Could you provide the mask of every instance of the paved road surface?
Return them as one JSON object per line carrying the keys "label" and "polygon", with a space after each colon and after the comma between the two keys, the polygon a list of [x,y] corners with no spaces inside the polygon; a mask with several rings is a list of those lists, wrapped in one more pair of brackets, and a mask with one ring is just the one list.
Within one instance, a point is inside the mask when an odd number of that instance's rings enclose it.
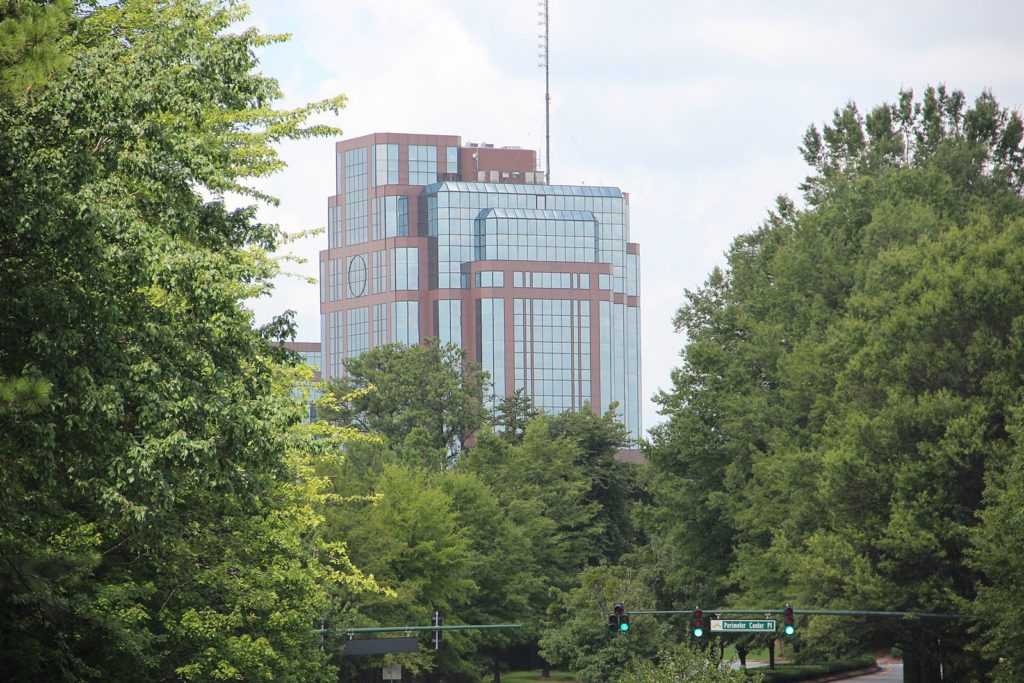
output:
{"label": "paved road surface", "polygon": [[902,663],[898,663],[886,664],[880,664],[884,670],[874,674],[857,677],[850,679],[851,683],[857,683],[870,681],[874,682],[897,683],[902,683],[903,679]]}

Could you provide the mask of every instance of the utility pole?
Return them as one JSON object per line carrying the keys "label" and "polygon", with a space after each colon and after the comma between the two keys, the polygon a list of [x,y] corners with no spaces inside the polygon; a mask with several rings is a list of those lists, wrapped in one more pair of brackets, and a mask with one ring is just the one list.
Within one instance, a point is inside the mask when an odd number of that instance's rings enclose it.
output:
{"label": "utility pole", "polygon": [[551,184],[550,128],[550,108],[549,47],[549,0],[538,0],[538,14],[540,18],[538,24],[543,26],[543,32],[538,36],[541,41],[538,46],[541,51],[538,56],[541,61],[539,66],[545,69],[545,135],[546,171],[547,184]]}

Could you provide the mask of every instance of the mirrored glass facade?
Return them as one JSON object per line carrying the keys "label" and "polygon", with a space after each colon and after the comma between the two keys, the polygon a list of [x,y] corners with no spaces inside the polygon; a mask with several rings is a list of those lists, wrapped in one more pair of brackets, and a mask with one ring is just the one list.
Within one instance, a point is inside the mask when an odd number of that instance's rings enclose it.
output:
{"label": "mirrored glass facade", "polygon": [[443,299],[436,302],[435,313],[437,336],[441,344],[453,344],[459,346],[463,346],[463,339],[461,325],[461,315],[462,299]]}
{"label": "mirrored glass facade", "polygon": [[501,298],[484,298],[477,301],[477,352],[482,368],[489,374],[492,391],[486,400],[493,407],[500,398],[506,396],[505,385],[505,318],[504,314],[505,300]]}
{"label": "mirrored glass facade", "polygon": [[374,144],[374,151],[375,185],[397,184],[399,181],[399,144]]}
{"label": "mirrored glass facade", "polygon": [[412,345],[418,344],[420,339],[419,330],[419,307],[417,301],[398,301],[393,304],[393,335],[392,342],[397,344]]}
{"label": "mirrored glass facade", "polygon": [[560,299],[513,299],[514,367],[515,389],[523,389],[532,397],[537,407],[547,412],[557,412],[580,409],[591,400],[591,351],[590,302],[586,300]]}
{"label": "mirrored glass facade", "polygon": [[427,185],[437,181],[437,147],[432,145],[409,145],[408,149],[409,157],[409,185]]}
{"label": "mirrored glass facade", "polygon": [[324,376],[333,377],[341,360],[385,343],[415,344],[428,337],[460,345],[490,375],[493,397],[502,397],[521,387],[545,412],[590,408],[601,411],[613,404],[634,437],[641,435],[640,278],[639,245],[629,242],[629,197],[616,187],[544,185],[544,174],[537,171],[534,150],[462,143],[457,137],[380,133],[338,143],[336,190],[328,216],[328,250],[321,255],[321,303]]}
{"label": "mirrored glass facade", "polygon": [[409,232],[408,199],[403,196],[385,196],[376,198],[375,205],[375,212],[373,224],[373,239],[377,240],[387,238],[407,236]]}
{"label": "mirrored glass facade", "polygon": [[345,358],[354,357],[366,352],[369,347],[369,326],[368,311],[366,307],[348,309],[346,322],[347,332],[347,346],[345,352]]}

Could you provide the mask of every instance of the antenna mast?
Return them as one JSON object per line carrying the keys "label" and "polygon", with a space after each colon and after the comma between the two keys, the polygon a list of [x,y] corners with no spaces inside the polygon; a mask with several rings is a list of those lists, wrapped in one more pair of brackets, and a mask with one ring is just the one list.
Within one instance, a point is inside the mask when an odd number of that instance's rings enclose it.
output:
{"label": "antenna mast", "polygon": [[545,126],[546,168],[547,184],[551,184],[550,139],[550,98],[549,59],[549,0],[538,0],[538,14],[540,18],[538,25],[543,25],[543,32],[538,35],[540,42],[538,46],[540,52],[538,56],[541,62],[538,66],[544,68],[545,74]]}

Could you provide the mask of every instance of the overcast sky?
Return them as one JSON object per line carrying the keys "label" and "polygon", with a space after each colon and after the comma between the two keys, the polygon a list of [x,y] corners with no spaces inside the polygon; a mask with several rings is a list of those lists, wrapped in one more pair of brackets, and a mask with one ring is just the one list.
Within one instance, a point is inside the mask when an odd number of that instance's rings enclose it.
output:
{"label": "overcast sky", "polygon": [[[684,340],[670,325],[684,290],[699,287],[736,235],[756,228],[779,193],[798,199],[797,185],[807,173],[797,149],[806,126],[828,120],[835,108],[853,99],[862,111],[895,98],[899,89],[943,83],[973,98],[990,88],[1005,107],[1024,109],[1024,2],[724,2],[551,0],[552,166],[554,183],[615,185],[631,195],[631,238],[641,249],[644,428],[661,420],[650,396],[668,386]],[[349,106],[333,121],[347,138],[382,131],[461,135],[462,140],[534,148],[544,156],[543,70],[538,68],[536,0],[292,0],[255,0],[249,22],[267,32],[291,32],[292,42],[266,49],[261,55],[263,71],[279,79],[289,106],[344,92]],[[324,226],[334,175],[332,143],[322,140],[289,144],[281,151],[290,168],[260,185],[281,199],[281,206],[262,213],[290,231]],[[280,278],[273,297],[252,304],[259,323],[286,309],[297,310],[301,340],[319,340],[318,287],[297,278]],[[326,246],[326,235],[291,244],[290,252],[309,260],[292,271],[314,278],[316,253]]]}

